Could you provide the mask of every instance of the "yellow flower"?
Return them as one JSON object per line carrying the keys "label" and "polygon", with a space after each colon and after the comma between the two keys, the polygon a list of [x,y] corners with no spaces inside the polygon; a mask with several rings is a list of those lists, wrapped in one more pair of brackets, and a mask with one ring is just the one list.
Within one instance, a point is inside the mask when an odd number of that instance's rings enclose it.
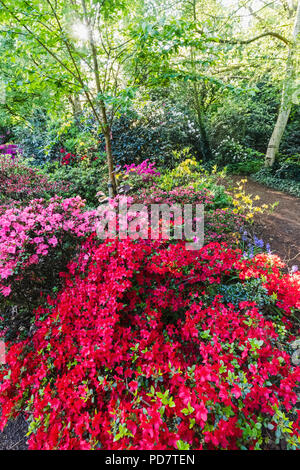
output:
{"label": "yellow flower", "polygon": [[252,204],[252,202],[249,196],[247,196],[243,198],[243,201],[247,204]]}

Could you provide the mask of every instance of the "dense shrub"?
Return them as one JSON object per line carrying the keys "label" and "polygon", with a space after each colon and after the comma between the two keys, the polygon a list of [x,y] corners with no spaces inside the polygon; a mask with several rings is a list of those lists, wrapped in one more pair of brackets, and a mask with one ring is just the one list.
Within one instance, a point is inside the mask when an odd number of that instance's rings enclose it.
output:
{"label": "dense shrub", "polygon": [[237,163],[230,164],[226,165],[226,170],[228,174],[247,175],[253,175],[256,173],[262,168],[264,163],[262,159],[249,159],[248,161]]}
{"label": "dense shrub", "polygon": [[280,145],[280,150],[281,154],[291,158],[294,154],[299,154],[300,150],[300,135],[299,131],[300,113],[299,106],[295,105],[292,108],[287,127],[283,135],[282,141]]}
{"label": "dense shrub", "polygon": [[[139,163],[148,158],[164,166],[172,164],[173,160],[173,149],[181,149],[187,146],[191,147],[193,154],[201,159],[201,139],[199,131],[195,122],[188,113],[167,99],[150,101],[139,108],[133,109],[115,119],[112,128],[112,148],[115,161],[119,165],[135,163]],[[63,148],[76,155],[94,157],[105,151],[105,141],[103,135],[98,133],[97,126],[93,117],[85,111],[80,112],[75,118],[69,117],[50,119],[43,110],[39,110],[31,119],[31,129],[18,128],[16,135],[17,141],[23,149],[25,158],[34,158],[36,163],[42,164],[60,159],[60,149]]]}
{"label": "dense shrub", "polygon": [[33,114],[29,119],[30,126],[24,126],[20,125],[15,127],[14,131],[16,140],[22,148],[24,157],[28,159],[34,159],[35,163],[42,164],[49,160],[56,158],[59,154],[58,153],[60,145],[59,141],[52,132],[52,125],[46,111],[40,108],[35,110]]}
{"label": "dense shrub", "polygon": [[[224,208],[230,206],[232,202],[231,197],[226,192],[222,182],[225,176],[225,171],[218,171],[217,166],[213,166],[209,171],[193,157],[189,154],[190,148],[186,148],[181,152],[174,152],[177,161],[180,161],[173,170],[164,171],[160,177],[155,182],[159,188],[165,191],[168,191],[180,186],[185,187],[193,187],[196,191],[209,190],[213,197],[213,208]],[[180,162],[181,157],[184,159]]]}
{"label": "dense shrub", "polygon": [[147,205],[154,204],[161,204],[163,203],[171,205],[176,204],[204,204],[208,210],[213,204],[214,197],[212,193],[208,189],[195,190],[193,186],[185,187],[174,187],[172,190],[166,191],[155,186],[149,189],[141,188],[140,191],[133,195],[134,202],[142,203]]}
{"label": "dense shrub", "polygon": [[64,165],[62,166],[57,163],[56,164],[46,165],[43,170],[43,173],[48,174],[49,179],[54,182],[57,181],[65,181],[69,186],[69,190],[67,187],[64,193],[65,197],[74,197],[78,195],[83,199],[85,199],[88,205],[94,208],[98,203],[96,195],[98,191],[108,192],[107,187],[108,175],[107,166],[99,161],[94,161],[89,164],[89,162],[82,161],[81,164],[74,166]]}
{"label": "dense shrub", "polygon": [[232,138],[226,137],[220,142],[218,146],[214,151],[214,158],[217,164],[224,166],[225,165],[233,165],[240,165],[242,168],[242,164],[248,166],[250,161],[253,166],[260,167],[263,163],[263,154],[251,148],[245,147],[236,141]]}
{"label": "dense shrub", "polygon": [[253,179],[258,182],[272,188],[276,190],[285,192],[297,197],[300,197],[300,182],[292,179],[282,179],[278,177],[274,176],[273,170],[266,169],[264,168],[254,175]]}
{"label": "dense shrub", "polygon": [[268,76],[264,82],[257,84],[256,93],[252,94],[248,93],[240,94],[229,94],[223,97],[217,106],[213,106],[209,114],[210,129],[209,130],[212,148],[217,149],[222,141],[229,138],[240,144],[244,148],[250,148],[258,151],[264,153],[273,130],[275,122],[279,104],[278,100],[279,92],[270,81],[268,84]]}
{"label": "dense shrub", "polygon": [[[150,161],[154,161],[160,166],[172,166],[174,163],[173,151],[182,149],[188,146],[191,148],[191,152],[199,159],[202,157],[201,152],[201,138],[199,130],[193,119],[185,112],[177,107],[166,99],[163,101],[159,100],[148,103],[143,108],[123,116],[116,120],[112,128],[113,146],[113,152],[116,162],[121,165],[134,163],[140,163],[149,157]],[[101,149],[104,149],[103,143]]]}
{"label": "dense shrub", "polygon": [[[228,208],[216,209],[214,196],[209,190],[205,189],[195,190],[192,186],[188,187],[176,187],[170,191],[164,191],[156,186],[147,186],[129,196],[124,197],[119,195],[114,198],[109,200],[109,206],[103,206],[103,211],[100,218],[104,217],[106,221],[115,218],[115,212],[120,205],[127,208],[128,222],[139,216],[138,223],[140,233],[136,233],[136,227],[134,227],[135,236],[147,239],[151,238],[151,229],[149,223],[152,219],[151,209],[153,205],[161,205],[161,211],[164,204],[167,205],[171,211],[168,217],[170,223],[170,227],[166,227],[161,219],[160,224],[160,231],[159,238],[164,231],[164,237],[172,239],[177,239],[178,234],[173,230],[175,226],[182,225],[183,219],[176,211],[172,212],[172,207],[181,208],[181,214],[184,215],[184,205],[187,204],[191,206],[193,210],[193,216],[192,227],[195,235],[194,240],[195,241],[197,230],[200,230],[200,224],[196,226],[196,205],[203,205],[204,213],[204,237],[203,242],[206,244],[212,241],[225,241],[229,243],[233,246],[238,246],[240,242],[239,232],[244,231],[246,218],[241,214],[235,213]],[[134,207],[134,204],[139,204],[144,208],[137,211]],[[119,227],[117,221],[113,223],[112,232]],[[181,234],[185,240],[185,231],[183,230]]]}
{"label": "dense shrub", "polygon": [[32,308],[42,300],[40,295],[41,291],[45,293],[50,293],[52,288],[59,284],[59,272],[65,270],[68,263],[83,239],[89,235],[94,229],[95,211],[85,211],[84,203],[79,197],[68,199],[55,197],[47,201],[40,199],[34,200],[27,206],[16,204],[10,208],[2,207],[0,211],[0,296],[1,314],[8,320],[2,325],[2,329],[8,328],[8,335],[15,334],[13,322],[9,323],[11,319],[9,306],[17,306],[21,309],[18,322],[22,324],[22,319],[26,318],[25,324],[32,313]]}
{"label": "dense shrub", "polygon": [[201,189],[195,190],[193,186],[181,187],[175,188],[169,191],[164,191],[154,186],[147,189],[143,189],[133,197],[134,202],[150,205],[153,204],[169,204],[170,206],[178,204],[180,205],[187,204],[204,204],[204,243],[208,243],[212,241],[226,241],[235,247],[239,242],[237,233],[241,230],[245,223],[245,217],[226,208],[219,208],[218,200],[210,190],[206,189]]}
{"label": "dense shrub", "polygon": [[288,157],[282,156],[276,161],[273,170],[273,174],[275,178],[294,180],[300,183],[300,153]]}
{"label": "dense shrub", "polygon": [[[63,199],[59,197],[54,197],[47,201],[43,199],[36,199],[27,204],[17,203],[10,207],[6,205],[2,206],[0,212],[0,302],[3,308],[3,315],[5,320],[2,327],[10,337],[15,336],[17,327],[26,325],[26,331],[31,318],[32,308],[44,300],[40,292],[50,294],[52,289],[57,287],[59,283],[58,274],[66,268],[68,262],[76,253],[80,240],[86,237],[95,230],[98,214],[96,210],[87,210],[83,200],[78,196],[74,198]],[[128,200],[128,208],[133,203],[142,203],[149,206],[154,203],[177,204],[204,204],[205,210],[205,227],[204,242],[217,241],[229,241],[233,246],[239,243],[237,231],[243,227],[244,221],[243,217],[227,209],[214,209],[214,195],[208,190],[195,191],[193,187],[177,188],[168,192],[154,187],[142,190]],[[12,320],[11,307],[18,308],[16,322]],[[110,203],[117,205],[119,196]]]}
{"label": "dense shrub", "polygon": [[45,175],[40,174],[37,169],[31,167],[17,157],[13,159],[10,156],[6,155],[1,157],[0,158],[0,185],[1,189],[0,194],[0,204],[4,204],[15,201],[22,201],[26,203],[32,199],[47,196],[53,196],[57,194],[66,195],[71,190],[72,184],[71,182],[63,181],[52,181]]}
{"label": "dense shrub", "polygon": [[234,282],[249,283],[250,278],[260,278],[274,305],[284,309],[287,316],[300,305],[300,274],[284,277],[276,259],[263,255],[250,261],[242,258],[240,252],[219,244],[210,244],[199,251],[186,251],[182,242],[171,245],[125,240],[95,245],[91,239],[84,247],[78,262],[73,262],[65,278],[66,286],[55,301],[49,300],[49,305],[37,310],[36,329],[31,338],[11,346],[7,356],[7,365],[1,373],[0,400],[2,408],[1,426],[24,409],[30,423],[29,447],[35,449],[268,449],[277,444],[290,448],[299,448],[299,423],[295,414],[296,384],[300,376],[299,368],[292,367],[290,356],[290,338],[285,329],[266,319],[252,299],[234,304],[218,295],[218,286]]}
{"label": "dense shrub", "polygon": [[64,112],[61,116],[54,115],[50,116],[47,110],[39,106],[28,119],[29,125],[25,127],[20,125],[14,127],[14,138],[23,150],[23,154],[25,158],[33,159],[35,164],[42,165],[61,160],[61,148],[63,148],[68,152],[82,156],[88,154],[89,157],[94,157],[99,155],[99,140],[95,124],[89,113],[81,111],[74,117]]}
{"label": "dense shrub", "polygon": [[116,175],[117,182],[120,189],[125,189],[126,187],[126,192],[130,191],[133,192],[140,190],[142,187],[145,188],[151,186],[155,184],[157,179],[160,175],[160,173],[155,166],[154,162],[151,163],[148,158],[141,163],[136,165],[135,163],[128,165],[124,165],[123,167],[117,166],[116,171],[120,170]]}

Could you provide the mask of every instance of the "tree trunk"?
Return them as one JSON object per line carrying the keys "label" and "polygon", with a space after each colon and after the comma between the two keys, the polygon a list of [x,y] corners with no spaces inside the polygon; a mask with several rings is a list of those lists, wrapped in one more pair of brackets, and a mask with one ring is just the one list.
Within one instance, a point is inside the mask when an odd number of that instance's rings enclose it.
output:
{"label": "tree trunk", "polygon": [[82,112],[82,109],[80,101],[78,96],[76,95],[70,95],[68,98],[69,101],[71,105],[74,119],[75,119],[77,122],[78,118]]}
{"label": "tree trunk", "polygon": [[295,19],[292,42],[289,49],[286,66],[286,70],[282,93],[281,102],[277,119],[272,135],[269,142],[265,158],[265,167],[272,167],[275,161],[275,157],[278,152],[281,140],[287,124],[292,105],[292,96],[296,65],[295,64],[295,55],[299,41],[300,25],[300,0],[299,0]]}
{"label": "tree trunk", "polygon": [[101,102],[101,109],[103,125],[102,126],[102,130],[105,138],[105,142],[106,146],[105,148],[107,159],[109,178],[109,189],[112,194],[109,195],[114,197],[117,193],[117,187],[115,177],[114,169],[114,165],[112,151],[111,133],[111,129],[108,122],[105,104],[102,100]]}
{"label": "tree trunk", "polygon": [[117,193],[116,183],[115,178],[113,161],[112,150],[111,141],[110,130],[109,130],[105,132],[104,133],[106,148],[106,152],[108,168],[109,178],[109,192],[110,192],[109,196],[112,197],[116,195]]}
{"label": "tree trunk", "polygon": [[[112,151],[111,134],[111,129],[109,125],[105,103],[102,98],[100,100],[100,104],[102,119],[101,125],[101,129],[105,137],[107,162],[108,166],[109,181],[108,182],[110,196],[115,196],[117,193],[117,188],[114,171],[114,167]],[[93,32],[87,10],[85,0],[81,0],[87,28],[90,46],[92,54],[93,64],[93,69],[95,80],[98,97],[102,94],[101,84],[100,82],[99,65],[97,55],[97,51],[94,39]]]}
{"label": "tree trunk", "polygon": [[[202,156],[204,160],[208,161],[212,159],[212,154],[210,144],[207,133],[205,123],[203,108],[203,101],[199,99],[199,90],[198,85],[195,80],[193,84],[194,102],[194,108],[196,112],[197,116],[198,123],[201,136],[201,148]],[[195,62],[194,51],[195,50],[191,49],[191,56],[192,70],[196,78],[196,69]],[[194,6],[194,16],[196,19],[196,2],[195,0],[193,4]]]}
{"label": "tree trunk", "polygon": [[[200,132],[201,136],[201,149],[204,159],[204,160],[208,161],[212,160],[212,154],[208,137],[205,124],[202,106],[200,105],[198,97],[197,96],[196,103],[197,101],[196,108],[197,118]],[[197,93],[197,91],[194,92]]]}

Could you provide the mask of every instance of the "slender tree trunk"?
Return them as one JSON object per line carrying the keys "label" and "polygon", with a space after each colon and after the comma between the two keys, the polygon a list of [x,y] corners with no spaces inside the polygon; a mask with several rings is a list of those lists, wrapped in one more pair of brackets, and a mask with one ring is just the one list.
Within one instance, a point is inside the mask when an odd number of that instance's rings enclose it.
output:
{"label": "slender tree trunk", "polygon": [[[198,123],[201,136],[201,150],[204,160],[211,160],[212,156],[211,149],[206,129],[203,108],[202,99],[200,102],[199,95],[199,89],[196,81],[193,82],[194,102],[194,106],[197,116]],[[192,70],[196,78],[197,73],[195,63],[195,53],[193,48],[191,48],[191,58]],[[196,22],[196,0],[193,0],[193,13],[194,19]]]}
{"label": "slender tree trunk", "polygon": [[296,71],[295,58],[299,42],[300,24],[300,0],[298,0],[298,5],[295,20],[293,34],[293,39],[289,49],[286,67],[285,77],[282,92],[281,102],[277,119],[272,135],[269,142],[265,158],[265,167],[272,167],[275,161],[275,157],[278,152],[281,140],[287,124],[292,105],[292,97],[293,85]]}
{"label": "slender tree trunk", "polygon": [[[109,191],[111,192],[110,196],[113,196],[117,194],[117,187],[115,178],[113,157],[112,153],[111,130],[108,120],[106,107],[103,99],[99,99],[102,117],[101,128],[105,138],[107,162],[108,166],[109,182]],[[94,39],[93,32],[87,10],[85,0],[81,0],[87,28],[90,46],[92,54],[93,62],[93,69],[95,80],[97,93],[100,95],[102,94],[100,79],[98,58],[97,57],[97,51]]]}
{"label": "slender tree trunk", "polygon": [[114,170],[113,157],[112,152],[111,129],[109,125],[107,117],[106,110],[104,103],[101,103],[101,110],[103,122],[103,132],[104,134],[106,147],[105,148],[107,159],[109,178],[109,189],[111,193],[109,196],[115,196],[117,193],[117,189]]}
{"label": "slender tree trunk", "polygon": [[80,101],[78,96],[76,95],[70,95],[68,98],[69,101],[72,107],[73,115],[75,120],[78,120],[79,115],[82,113],[82,109]]}
{"label": "slender tree trunk", "polygon": [[206,129],[203,108],[199,99],[199,92],[197,88],[196,84],[194,84],[195,104],[195,105],[197,116],[198,123],[201,136],[201,148],[203,156],[206,161],[212,160],[212,156],[210,144]]}

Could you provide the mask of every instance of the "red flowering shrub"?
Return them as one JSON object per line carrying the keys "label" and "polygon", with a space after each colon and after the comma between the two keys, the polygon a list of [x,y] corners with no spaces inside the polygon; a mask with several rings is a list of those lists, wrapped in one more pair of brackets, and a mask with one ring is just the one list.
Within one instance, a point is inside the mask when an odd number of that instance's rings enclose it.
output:
{"label": "red flowering shrub", "polygon": [[[60,149],[60,153],[64,154],[61,160],[61,165],[69,166],[73,166],[79,164],[80,162],[88,159],[88,156],[86,155],[80,156],[76,156],[76,155],[66,151],[64,148]],[[91,158],[91,161],[95,161],[99,158],[96,156]]]}
{"label": "red flowering shrub", "polygon": [[[288,352],[288,337],[283,341],[274,323],[265,319],[254,302],[244,300],[237,309],[230,303],[223,303],[220,295],[208,302],[210,289],[231,281],[253,275],[262,270],[270,290],[278,292],[279,302],[283,293],[277,286],[271,286],[270,270],[262,260],[244,261],[240,251],[230,249],[224,244],[212,243],[197,251],[186,251],[183,242],[166,245],[159,242],[116,240],[96,245],[92,238],[84,247],[77,262],[72,262],[65,277],[65,287],[56,300],[48,300],[49,306],[37,310],[36,330],[30,338],[11,346],[7,354],[7,365],[1,373],[0,400],[2,408],[1,428],[7,419],[25,411],[30,421],[30,449],[239,449],[270,448],[280,441],[290,448],[296,448],[300,421],[294,421],[294,406],[297,400],[295,388],[300,376],[299,368],[293,367]],[[281,275],[279,269],[272,272],[279,279]],[[298,284],[297,301],[300,295]]]}
{"label": "red flowering shrub", "polygon": [[270,295],[275,294],[276,306],[281,309],[288,315],[292,313],[296,310],[300,310],[300,273],[299,271],[289,274],[282,274],[281,272],[285,265],[278,256],[264,253],[256,255],[254,259],[250,260],[243,260],[240,264],[241,270],[239,275],[241,279],[258,278],[263,278],[263,283]]}

